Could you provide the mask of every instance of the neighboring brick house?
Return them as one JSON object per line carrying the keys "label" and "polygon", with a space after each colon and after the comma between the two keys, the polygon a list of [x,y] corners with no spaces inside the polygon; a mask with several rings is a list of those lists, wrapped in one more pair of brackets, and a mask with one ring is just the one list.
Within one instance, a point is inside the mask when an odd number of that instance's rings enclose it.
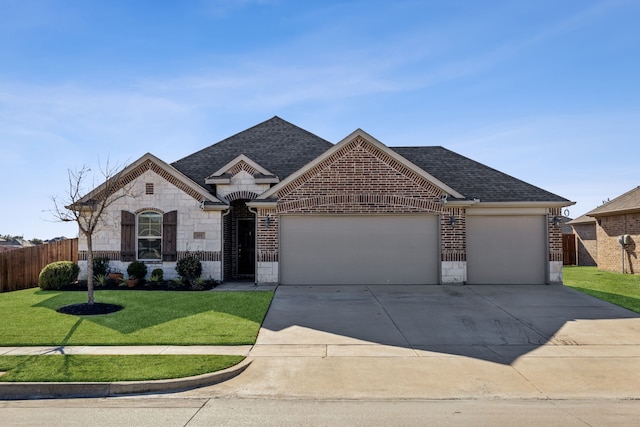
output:
{"label": "neighboring brick house", "polygon": [[577,261],[576,265],[581,266],[597,266],[597,260],[596,219],[585,215],[583,215],[566,223],[573,228],[573,233],[575,234],[577,243],[576,247],[577,255]]}
{"label": "neighboring brick house", "polygon": [[[587,213],[586,216],[594,218],[597,249],[596,261],[599,269],[603,270],[635,274],[639,272],[637,242],[640,242],[640,187],[636,187],[628,192]],[[619,236],[628,236],[628,241],[623,247],[619,242]]]}
{"label": "neighboring brick house", "polygon": [[[97,256],[106,256],[123,271],[130,260],[142,260],[153,268],[162,267],[167,277],[174,275],[175,261],[189,251],[200,254],[205,276],[224,281],[246,279],[259,283],[304,284],[399,284],[486,283],[533,284],[562,282],[562,208],[572,202],[440,147],[389,147],[359,129],[335,145],[285,121],[275,117],[168,165],[149,153],[124,170],[125,181],[131,184],[138,197],[126,197],[113,206],[105,226],[93,238]],[[86,244],[80,239],[80,259]]]}

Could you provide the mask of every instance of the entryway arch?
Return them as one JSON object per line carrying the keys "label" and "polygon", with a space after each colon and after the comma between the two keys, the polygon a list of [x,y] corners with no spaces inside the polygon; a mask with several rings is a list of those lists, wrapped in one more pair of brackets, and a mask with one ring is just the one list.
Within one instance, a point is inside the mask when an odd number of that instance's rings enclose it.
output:
{"label": "entryway arch", "polygon": [[238,280],[255,280],[255,234],[256,230],[255,223],[255,215],[246,205],[247,202],[257,197],[257,194],[245,191],[230,194],[226,197],[230,204],[229,213],[224,216],[223,234],[224,238],[223,246],[224,254],[223,278],[225,281]]}

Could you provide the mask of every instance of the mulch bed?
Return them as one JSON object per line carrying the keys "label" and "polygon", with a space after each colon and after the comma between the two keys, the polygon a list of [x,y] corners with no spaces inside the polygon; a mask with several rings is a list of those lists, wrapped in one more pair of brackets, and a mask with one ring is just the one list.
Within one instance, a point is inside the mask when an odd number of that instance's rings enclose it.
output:
{"label": "mulch bed", "polygon": [[78,303],[64,306],[58,309],[57,312],[65,314],[80,316],[83,315],[100,315],[113,313],[123,309],[123,306],[115,304],[99,303],[87,304],[89,303]]}
{"label": "mulch bed", "polygon": [[[94,283],[94,290],[138,290],[161,291],[201,291],[213,289],[219,283],[211,280],[198,285],[179,285],[171,281],[153,282],[144,282],[132,288],[108,279],[104,286]],[[57,312],[70,315],[81,316],[101,315],[113,313],[123,309],[124,307],[116,304],[98,303],[93,304],[83,303],[72,304],[64,306],[58,309]],[[84,280],[75,282],[64,288],[65,291],[87,291],[87,282]]]}
{"label": "mulch bed", "polygon": [[[204,281],[201,285],[177,284],[171,281],[153,282],[145,281],[133,287],[128,287],[125,282],[119,283],[112,280],[107,280],[104,286],[94,282],[94,290],[120,290],[124,291],[129,290],[167,291],[203,291],[210,290],[216,287],[220,283],[214,280],[210,280]],[[80,280],[64,288],[65,291],[87,291],[87,284],[86,280]]]}

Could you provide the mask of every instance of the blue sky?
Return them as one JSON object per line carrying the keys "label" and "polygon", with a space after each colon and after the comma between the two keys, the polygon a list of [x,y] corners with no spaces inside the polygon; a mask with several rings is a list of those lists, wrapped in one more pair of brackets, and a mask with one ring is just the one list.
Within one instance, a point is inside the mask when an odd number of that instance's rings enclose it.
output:
{"label": "blue sky", "polygon": [[389,146],[440,145],[578,203],[568,209],[574,218],[639,185],[640,127],[640,4],[637,0],[441,1],[373,1],[221,0],[164,1],[0,0],[0,180],[1,184],[0,233],[45,239],[78,234],[73,225],[53,222],[51,196],[65,196],[68,170],[87,165],[96,170],[99,163],[124,164],[150,152],[170,163],[276,115],[335,143],[359,127]]}

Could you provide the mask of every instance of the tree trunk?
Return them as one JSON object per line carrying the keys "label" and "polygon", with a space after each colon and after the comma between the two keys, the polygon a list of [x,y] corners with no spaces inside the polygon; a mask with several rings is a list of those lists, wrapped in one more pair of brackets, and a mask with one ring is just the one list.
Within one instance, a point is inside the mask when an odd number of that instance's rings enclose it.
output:
{"label": "tree trunk", "polygon": [[93,280],[94,282],[93,274],[93,261],[92,238],[92,233],[86,233],[85,235],[87,239],[87,269],[88,273],[87,280],[87,304],[94,304],[94,291]]}

